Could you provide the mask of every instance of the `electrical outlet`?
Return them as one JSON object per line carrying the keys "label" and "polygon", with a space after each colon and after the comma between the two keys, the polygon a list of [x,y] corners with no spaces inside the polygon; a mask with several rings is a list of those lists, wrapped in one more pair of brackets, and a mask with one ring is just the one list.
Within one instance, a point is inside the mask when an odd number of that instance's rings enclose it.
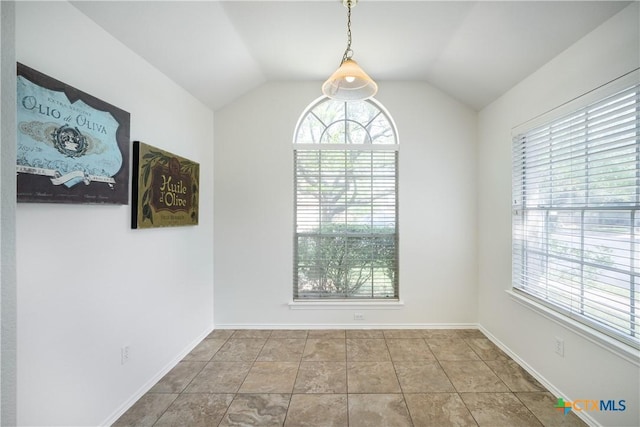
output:
{"label": "electrical outlet", "polygon": [[126,346],[121,347],[121,364],[123,365],[129,361],[130,353],[130,346],[126,345]]}
{"label": "electrical outlet", "polygon": [[554,349],[555,353],[562,357],[564,357],[564,340],[558,337],[554,337]]}
{"label": "electrical outlet", "polygon": [[354,320],[364,320],[364,317],[363,313],[354,313]]}

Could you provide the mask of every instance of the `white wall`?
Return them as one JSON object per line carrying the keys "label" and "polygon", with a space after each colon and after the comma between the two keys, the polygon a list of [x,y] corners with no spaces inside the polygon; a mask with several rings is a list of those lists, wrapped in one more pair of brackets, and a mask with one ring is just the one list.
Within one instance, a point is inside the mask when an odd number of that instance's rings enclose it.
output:
{"label": "white wall", "polygon": [[[587,414],[604,426],[640,426],[640,371],[638,366],[623,359],[515,302],[505,292],[511,285],[511,129],[516,126],[607,82],[639,66],[640,42],[640,15],[637,1],[605,23],[479,113],[478,178],[478,203],[479,323],[497,339],[518,355],[523,361],[557,389],[566,400],[589,399],[625,399],[628,403],[626,412],[591,412]],[[565,339],[565,358],[554,354],[553,340],[555,336]]]}
{"label": "white wall", "polygon": [[16,195],[16,180],[15,167],[16,149],[15,142],[16,128],[15,119],[16,83],[15,60],[15,8],[13,2],[0,2],[0,70],[0,98],[2,114],[0,116],[0,180],[1,184],[0,199],[0,281],[1,285],[0,302],[1,331],[0,344],[0,394],[1,398],[0,411],[0,425],[16,425],[16,338],[17,298],[15,225]]}
{"label": "white wall", "polygon": [[[19,204],[17,208],[18,338],[18,424],[23,425],[94,425],[111,421],[164,370],[213,327],[213,113],[66,2],[18,2],[16,6],[16,52],[18,61],[82,90],[131,113],[131,140],[140,140],[199,162],[201,166],[200,226],[144,230],[130,230],[131,206],[114,206]],[[130,345],[130,361],[121,366],[120,350],[123,345]]]}
{"label": "white wall", "polygon": [[386,107],[397,124],[400,144],[399,189],[400,261],[400,294],[405,306],[397,310],[364,310],[365,320],[354,322],[353,312],[360,309],[336,310],[291,310],[287,304],[292,300],[293,214],[293,163],[292,140],[296,122],[305,108],[320,95],[320,83],[270,83],[262,86],[215,113],[215,281],[215,327],[309,327],[418,326],[432,324],[474,324],[477,318],[475,231],[475,154],[476,113],[425,83],[394,83],[382,81],[377,99]]}

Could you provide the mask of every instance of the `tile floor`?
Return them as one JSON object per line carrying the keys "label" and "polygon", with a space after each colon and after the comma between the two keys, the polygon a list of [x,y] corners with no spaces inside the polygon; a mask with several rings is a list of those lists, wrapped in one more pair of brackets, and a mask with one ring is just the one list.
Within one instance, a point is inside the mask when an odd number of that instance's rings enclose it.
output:
{"label": "tile floor", "polygon": [[554,408],[555,397],[477,330],[432,330],[215,330],[118,420],[113,426],[364,426],[368,427],[403,426],[586,426],[574,413],[566,415]]}

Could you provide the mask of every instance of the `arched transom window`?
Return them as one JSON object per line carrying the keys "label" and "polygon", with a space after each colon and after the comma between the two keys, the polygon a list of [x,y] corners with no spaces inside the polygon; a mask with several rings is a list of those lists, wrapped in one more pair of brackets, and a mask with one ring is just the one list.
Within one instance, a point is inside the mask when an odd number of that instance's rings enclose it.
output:
{"label": "arched transom window", "polygon": [[323,97],[311,104],[302,115],[296,128],[293,147],[295,167],[294,187],[295,209],[294,270],[294,299],[323,298],[398,299],[398,137],[394,123],[382,105],[374,100],[351,102],[338,101]]}

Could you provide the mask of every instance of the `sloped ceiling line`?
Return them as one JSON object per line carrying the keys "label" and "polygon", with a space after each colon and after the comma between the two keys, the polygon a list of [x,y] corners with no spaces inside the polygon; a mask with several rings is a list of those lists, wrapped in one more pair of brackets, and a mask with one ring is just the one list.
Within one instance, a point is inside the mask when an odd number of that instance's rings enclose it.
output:
{"label": "sloped ceiling line", "polygon": [[[218,109],[266,81],[317,81],[319,86],[335,70],[346,44],[346,13],[339,1],[209,1],[73,1],[73,5],[104,29],[212,109]],[[392,1],[361,0],[353,12],[354,57],[379,84],[389,81],[425,81],[476,110],[484,107],[632,2],[618,1]]]}

